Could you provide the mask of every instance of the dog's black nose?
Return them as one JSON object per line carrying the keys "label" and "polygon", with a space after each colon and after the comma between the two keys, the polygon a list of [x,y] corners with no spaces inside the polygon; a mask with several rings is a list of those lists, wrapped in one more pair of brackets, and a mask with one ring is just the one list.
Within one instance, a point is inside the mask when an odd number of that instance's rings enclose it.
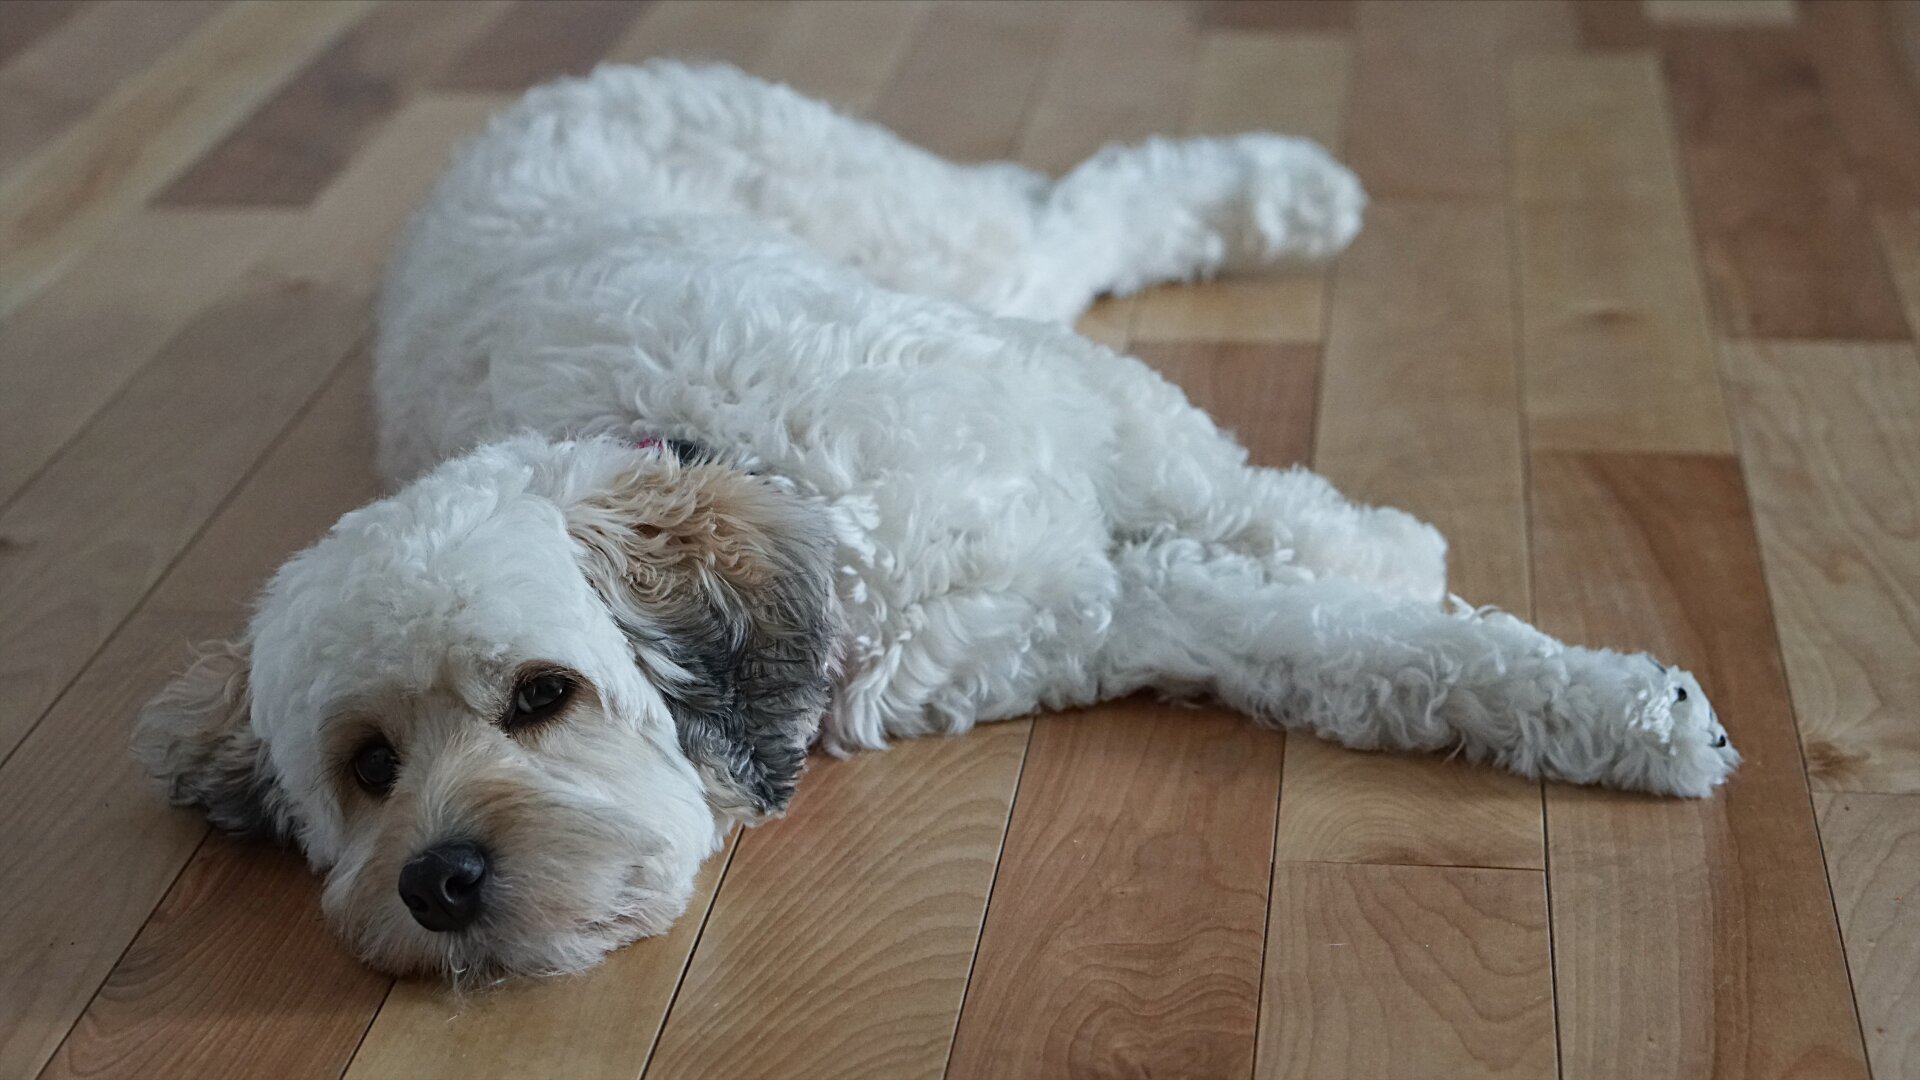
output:
{"label": "dog's black nose", "polygon": [[399,894],[416,922],[429,931],[445,932],[462,930],[472,924],[483,911],[483,889],[489,870],[489,860],[483,849],[471,842],[457,841],[435,845],[417,855],[404,866],[399,877]]}

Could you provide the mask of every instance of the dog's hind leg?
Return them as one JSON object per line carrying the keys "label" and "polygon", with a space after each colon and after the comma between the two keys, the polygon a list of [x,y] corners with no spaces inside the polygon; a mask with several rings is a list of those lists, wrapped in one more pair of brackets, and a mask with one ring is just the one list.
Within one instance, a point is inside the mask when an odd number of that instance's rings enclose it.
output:
{"label": "dog's hind leg", "polygon": [[1473,760],[1494,762],[1523,774],[1679,795],[1703,796],[1727,776],[1738,760],[1698,684],[1684,672],[1662,667],[1646,656],[1566,646],[1507,614],[1442,610],[1392,598],[1341,579],[1285,580],[1255,560],[1187,539],[1125,546],[1114,555],[1121,575],[1121,598],[1107,643],[1096,658],[1104,696],[1151,687],[1178,694],[1209,693],[1269,724],[1315,733],[1354,748],[1457,752]]}

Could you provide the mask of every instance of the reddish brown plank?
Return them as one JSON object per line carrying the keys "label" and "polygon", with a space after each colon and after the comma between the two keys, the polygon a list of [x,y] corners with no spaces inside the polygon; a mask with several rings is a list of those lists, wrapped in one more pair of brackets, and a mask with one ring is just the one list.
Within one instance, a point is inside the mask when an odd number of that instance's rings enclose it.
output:
{"label": "reddish brown plank", "polygon": [[643,0],[521,0],[441,73],[432,85],[443,90],[517,91],[561,75],[582,75],[592,68],[647,5]]}
{"label": "reddish brown plank", "polygon": [[1562,1069],[1568,1080],[1605,1077],[1865,1077],[1865,1061],[1739,465],[1723,457],[1535,453],[1532,472],[1536,613],[1543,628],[1575,642],[1645,649],[1696,672],[1747,760],[1722,794],[1707,800],[1681,801],[1548,784],[1550,886]]}
{"label": "reddish brown plank", "polygon": [[1667,76],[1691,187],[1695,224],[1720,328],[1731,337],[1887,340],[1906,338],[1908,329],[1875,247],[1860,188],[1820,90],[1820,76],[1798,39],[1784,30],[1690,29],[1665,31]]}
{"label": "reddish brown plank", "polygon": [[1281,769],[1282,740],[1235,715],[1135,700],[1037,720],[947,1074],[949,1078],[1100,1076],[1246,1076],[1252,1062],[1274,815]]}
{"label": "reddish brown plank", "polygon": [[1347,136],[1347,159],[1373,195],[1505,195],[1506,185],[1505,81],[1510,59],[1519,52],[1572,47],[1575,25],[1563,5],[1548,3],[1435,4],[1419,0],[1389,0],[1361,6],[1357,22],[1357,70]]}
{"label": "reddish brown plank", "polygon": [[1870,202],[1881,207],[1920,207],[1920,104],[1896,45],[1895,29],[1887,8],[1878,3],[1856,2],[1814,2],[1800,5],[1800,14],[1810,55],[1819,75],[1831,117]]}
{"label": "reddish brown plank", "polygon": [[1211,28],[1254,31],[1347,30],[1354,24],[1354,0],[1203,0],[1196,8],[1200,24]]}
{"label": "reddish brown plank", "polygon": [[[873,111],[873,118],[934,153],[960,160],[1002,159],[1011,155],[1024,118],[1072,8],[1065,4],[1029,4],[1016,0],[984,0],[980,3],[940,5],[927,20],[899,71]],[[981,79],[983,69],[993,71],[992,79]]]}
{"label": "reddish brown plank", "polygon": [[1282,864],[1275,869],[1262,998],[1263,1018],[1256,1078],[1314,1080],[1330,1077],[1455,1078],[1550,1078],[1555,1076],[1553,1008],[1544,883],[1539,872],[1451,867]]}
{"label": "reddish brown plank", "polygon": [[390,981],[360,964],[330,936],[320,918],[314,881],[303,861],[284,851],[214,836],[180,877],[42,1075],[43,1080],[97,1076],[335,1076],[342,1072],[388,989]]}
{"label": "reddish brown plank", "polygon": [[413,89],[425,84],[507,10],[504,0],[475,0],[456,4],[404,3],[387,4],[325,51],[248,120],[159,194],[156,203],[184,205],[231,204],[300,206],[309,203],[346,164]]}
{"label": "reddish brown plank", "polygon": [[1312,450],[1313,422],[1320,362],[1320,346],[1303,344],[1187,343],[1138,344],[1133,351],[1144,361],[1184,389],[1189,399],[1248,447],[1251,462],[1273,468],[1305,464]]}

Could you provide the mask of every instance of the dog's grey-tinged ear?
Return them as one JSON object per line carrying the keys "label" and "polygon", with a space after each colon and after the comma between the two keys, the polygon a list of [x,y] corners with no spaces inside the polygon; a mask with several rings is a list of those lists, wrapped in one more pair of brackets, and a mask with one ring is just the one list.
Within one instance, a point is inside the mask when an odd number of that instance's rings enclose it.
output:
{"label": "dog's grey-tinged ear", "polygon": [[778,815],[788,806],[830,698],[837,658],[839,607],[832,587],[832,537],[823,514],[774,480],[744,472],[718,461],[666,454],[650,456],[608,488],[567,508],[570,529],[581,549],[583,570],[633,645],[636,661],[665,696],[676,721],[680,746],[707,781],[708,799],[717,809],[750,818]]}
{"label": "dog's grey-tinged ear", "polygon": [[150,774],[164,781],[173,804],[202,809],[211,823],[221,830],[284,840],[290,832],[290,820],[265,748],[250,728],[249,653],[246,641],[218,641],[205,646],[191,666],[143,707],[139,714],[132,744],[134,755]]}

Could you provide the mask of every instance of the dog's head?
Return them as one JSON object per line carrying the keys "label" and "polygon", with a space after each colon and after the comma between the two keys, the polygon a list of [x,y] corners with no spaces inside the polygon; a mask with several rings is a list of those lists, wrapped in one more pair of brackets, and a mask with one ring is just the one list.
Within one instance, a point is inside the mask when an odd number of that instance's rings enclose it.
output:
{"label": "dog's head", "polygon": [[627,940],[664,931],[685,908],[698,866],[735,822],[781,813],[791,796],[830,693],[836,624],[828,534],[817,511],[775,482],[720,464],[601,439],[560,444],[527,437],[484,448],[448,463],[391,497],[346,515],[321,542],[290,560],[264,590],[247,639],[214,647],[141,713],[135,751],[181,803],[201,806],[216,826],[295,839],[327,877],[323,906],[338,929],[369,962],[390,970],[468,973],[568,971],[584,967]]}

